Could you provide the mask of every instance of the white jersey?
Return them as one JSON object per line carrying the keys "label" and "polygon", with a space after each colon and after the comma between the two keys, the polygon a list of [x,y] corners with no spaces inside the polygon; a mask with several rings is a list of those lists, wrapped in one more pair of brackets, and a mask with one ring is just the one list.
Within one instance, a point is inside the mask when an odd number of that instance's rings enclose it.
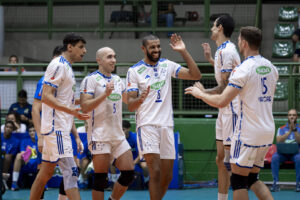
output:
{"label": "white jersey", "polygon": [[274,118],[273,120],[272,107],[273,99],[278,78],[278,72],[271,62],[259,55],[255,56],[250,56],[240,65],[233,70],[232,75],[229,80],[229,85],[240,89],[240,103],[241,105],[235,132],[234,135],[246,145],[253,145],[257,146],[271,144],[273,141],[275,131]]}
{"label": "white jersey", "polygon": [[142,60],[136,64],[131,67],[128,71],[127,76],[127,92],[134,91],[140,93],[145,90],[150,86],[150,91],[146,99],[136,111],[136,120],[137,128],[144,125],[174,126],[173,118],[172,99],[172,92],[171,77],[177,78],[181,67],[181,65],[166,59],[160,59],[155,66],[150,65],[146,63]]}
{"label": "white jersey", "polygon": [[[59,56],[51,61],[47,68],[45,73],[44,84],[48,85],[56,89],[55,96],[56,100],[60,103],[64,105],[69,108],[74,108],[75,104],[75,100],[74,96],[76,88],[76,84],[74,74],[71,65],[63,56]],[[51,134],[54,130],[58,130],[63,132],[67,132],[69,134],[73,124],[74,116],[65,112],[57,110],[43,103],[42,105],[41,134]]]}
{"label": "white jersey", "polygon": [[[240,58],[235,45],[231,42],[228,40],[219,46],[215,54],[214,64],[215,78],[219,86],[220,85],[221,85],[222,80],[221,75],[221,73],[226,72],[232,72],[235,66],[233,65],[238,64],[240,64]],[[237,112],[239,106],[238,103],[238,95],[229,105],[223,108],[220,108],[219,111],[222,114],[233,114]]]}
{"label": "white jersey", "polygon": [[99,71],[95,71],[86,77],[81,83],[80,92],[86,94],[92,95],[93,97],[97,97],[105,93],[106,88],[106,84],[111,81],[115,82],[114,83],[114,89],[110,95],[100,104],[93,110],[89,113],[92,117],[88,121],[88,139],[89,145],[93,141],[105,141],[120,140],[125,139],[125,135],[122,129],[122,94],[125,90],[125,86],[120,77],[113,74],[109,77],[106,76]]}

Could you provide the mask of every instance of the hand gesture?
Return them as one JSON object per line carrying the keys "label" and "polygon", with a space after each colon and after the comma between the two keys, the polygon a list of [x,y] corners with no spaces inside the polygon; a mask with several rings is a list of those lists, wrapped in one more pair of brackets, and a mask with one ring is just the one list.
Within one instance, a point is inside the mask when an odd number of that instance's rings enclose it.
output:
{"label": "hand gesture", "polygon": [[210,61],[208,60],[212,59],[211,48],[209,44],[210,43],[204,43],[203,42],[202,47],[204,51],[204,55],[207,61]]}
{"label": "hand gesture", "polygon": [[186,48],[184,43],[181,37],[182,36],[178,36],[176,33],[174,35],[173,33],[170,39],[170,46],[171,46],[173,50],[180,52],[180,51],[184,51]]}
{"label": "hand gesture", "polygon": [[114,89],[114,83],[115,82],[111,81],[107,83],[106,86],[106,91],[105,89],[106,96],[109,96],[112,92]]}
{"label": "hand gesture", "polygon": [[202,91],[206,90],[205,89],[203,85],[199,82],[195,82],[193,86],[193,87],[197,87],[198,88]]}
{"label": "hand gesture", "polygon": [[142,92],[139,98],[139,99],[142,104],[148,95],[150,91],[150,86],[148,86],[147,89]]}
{"label": "hand gesture", "polygon": [[80,105],[80,98],[76,98],[75,101],[75,105]]}
{"label": "hand gesture", "polygon": [[198,87],[192,86],[190,87],[189,87],[185,89],[185,94],[190,94],[199,99],[201,99],[204,93],[204,92],[199,89]]}
{"label": "hand gesture", "polygon": [[23,114],[21,115],[20,116],[21,121],[25,122],[28,121],[28,118],[24,115]]}
{"label": "hand gesture", "polygon": [[38,138],[38,150],[41,154],[43,150],[43,140],[44,136],[42,135],[41,134]]}
{"label": "hand gesture", "polygon": [[71,109],[71,114],[80,120],[85,120],[90,118],[91,117],[87,114],[78,112],[82,109],[80,108],[73,108],[75,109]]}

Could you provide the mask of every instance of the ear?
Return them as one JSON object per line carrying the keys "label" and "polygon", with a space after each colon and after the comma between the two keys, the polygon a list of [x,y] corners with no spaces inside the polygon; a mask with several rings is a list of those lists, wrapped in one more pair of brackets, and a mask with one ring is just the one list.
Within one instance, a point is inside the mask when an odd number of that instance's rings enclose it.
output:
{"label": "ear", "polygon": [[98,65],[102,64],[101,63],[101,59],[97,57],[96,60]]}
{"label": "ear", "polygon": [[72,44],[68,44],[67,47],[67,48],[68,51],[72,50],[73,46]]}

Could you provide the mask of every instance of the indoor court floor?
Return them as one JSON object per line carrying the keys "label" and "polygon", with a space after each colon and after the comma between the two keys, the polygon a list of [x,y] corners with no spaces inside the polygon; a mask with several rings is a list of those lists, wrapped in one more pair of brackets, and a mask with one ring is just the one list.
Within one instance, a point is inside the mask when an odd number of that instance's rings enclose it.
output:
{"label": "indoor court floor", "polygon": [[[199,188],[197,189],[170,190],[168,190],[164,199],[167,200],[217,200],[217,188]],[[29,199],[30,189],[23,189],[18,191],[12,191],[8,190],[2,197],[3,200],[25,200]],[[150,199],[149,194],[147,190],[139,191],[135,191],[131,190],[126,192],[122,199],[123,200],[146,200]],[[292,200],[300,199],[300,193],[298,193],[293,190],[281,190],[281,191],[273,193],[272,194],[275,200],[281,200],[294,199]],[[45,200],[56,200],[58,193],[58,189],[49,189],[45,194]],[[91,190],[80,190],[82,200],[91,200],[92,198],[91,194]],[[256,200],[254,193],[250,191],[249,196],[251,200]],[[109,191],[105,191],[105,199],[109,199],[108,198],[111,192]],[[232,190],[230,190],[229,195],[229,199],[232,199]]]}

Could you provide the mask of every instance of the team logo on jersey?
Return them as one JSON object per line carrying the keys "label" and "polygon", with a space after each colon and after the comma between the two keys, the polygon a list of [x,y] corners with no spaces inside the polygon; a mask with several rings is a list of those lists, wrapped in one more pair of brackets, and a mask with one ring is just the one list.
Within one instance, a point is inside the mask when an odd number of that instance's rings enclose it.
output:
{"label": "team logo on jersey", "polygon": [[261,75],[265,75],[271,72],[271,68],[267,66],[260,66],[256,68],[256,73]]}
{"label": "team logo on jersey", "polygon": [[150,77],[151,76],[147,75],[146,74],[145,79],[150,78]]}
{"label": "team logo on jersey", "polygon": [[165,82],[165,80],[161,80],[163,81],[159,81],[151,85],[150,88],[154,90],[159,90],[164,86]]}
{"label": "team logo on jersey", "polygon": [[166,68],[167,66],[167,64],[165,63],[163,64],[162,64],[159,66]]}
{"label": "team logo on jersey", "polygon": [[101,75],[100,77],[99,75],[96,79],[96,81],[98,81],[102,79]]}
{"label": "team logo on jersey", "polygon": [[114,101],[119,101],[120,100],[122,96],[121,95],[116,93],[111,93],[113,94],[109,94],[111,95],[107,97],[109,100]]}
{"label": "team logo on jersey", "polygon": [[146,69],[146,67],[144,66],[142,67],[137,71],[139,74],[143,73]]}

